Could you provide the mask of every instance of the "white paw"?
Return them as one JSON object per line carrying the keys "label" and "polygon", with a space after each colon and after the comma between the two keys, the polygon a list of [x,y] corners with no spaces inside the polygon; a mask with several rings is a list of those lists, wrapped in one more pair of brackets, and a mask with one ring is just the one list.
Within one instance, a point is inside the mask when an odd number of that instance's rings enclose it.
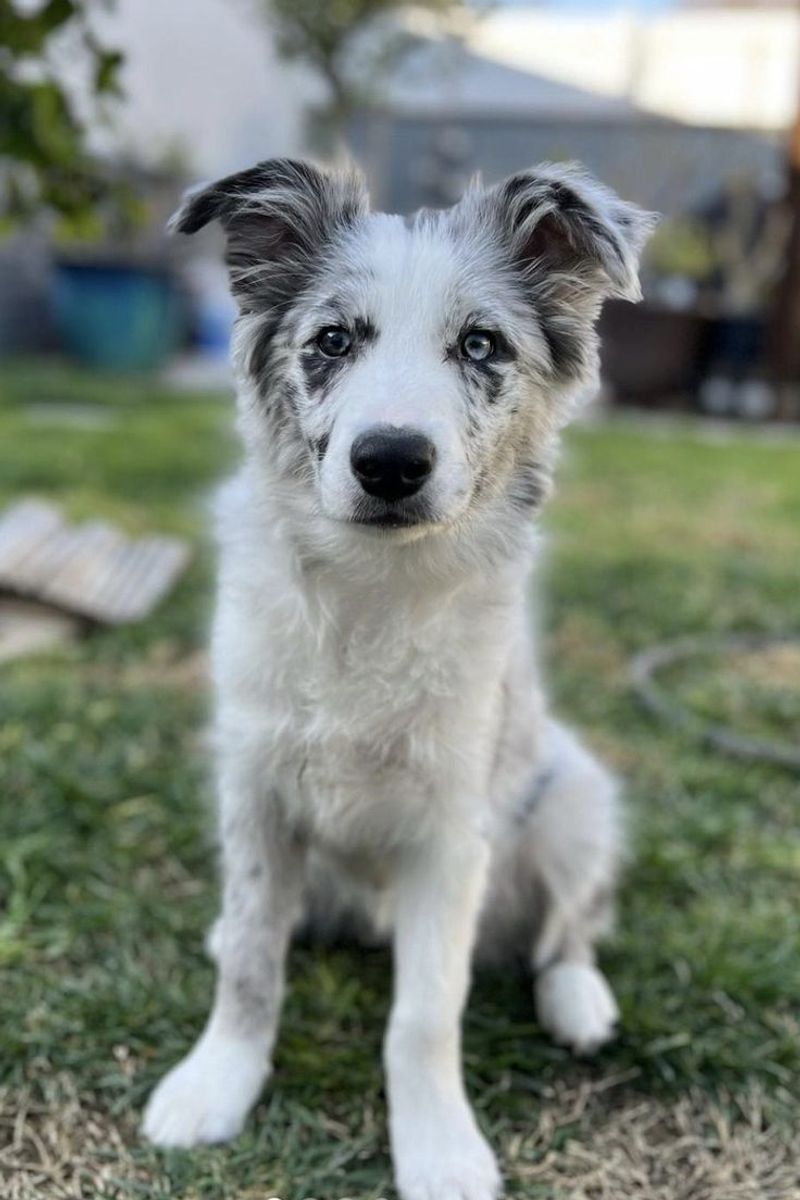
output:
{"label": "white paw", "polygon": [[603,975],[595,967],[574,963],[558,963],[540,972],[535,985],[536,1006],[539,1022],[558,1044],[568,1045],[576,1054],[589,1054],[613,1037],[619,1012],[615,999]]}
{"label": "white paw", "polygon": [[443,1121],[427,1113],[420,1113],[420,1119],[407,1124],[402,1132],[395,1130],[393,1155],[398,1193],[403,1200],[496,1200],[501,1191],[501,1181],[494,1155],[475,1125],[469,1111],[455,1119]]}
{"label": "white paw", "polygon": [[250,1109],[258,1097],[268,1073],[262,1050],[250,1042],[234,1040],[205,1033],[190,1054],[164,1077],[151,1096],[143,1116],[142,1131],[151,1142],[162,1147],[189,1147],[200,1144],[226,1141],[239,1133]]}

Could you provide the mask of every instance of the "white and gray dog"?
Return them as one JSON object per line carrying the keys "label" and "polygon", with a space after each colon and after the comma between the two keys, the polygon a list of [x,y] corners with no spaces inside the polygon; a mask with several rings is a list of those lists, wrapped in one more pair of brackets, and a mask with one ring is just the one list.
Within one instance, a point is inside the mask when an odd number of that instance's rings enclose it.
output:
{"label": "white and gray dog", "polygon": [[535,971],[538,1019],[556,1040],[586,1053],[610,1038],[617,1015],[615,1000],[594,962],[593,944],[608,926],[619,841],[614,782],[569,732],[547,715],[538,688],[526,592],[534,547],[532,519],[547,495],[560,430],[597,369],[595,322],[604,296],[638,297],[637,258],[653,220],[574,167],[541,165],[488,188],[475,184],[453,208],[402,217],[370,212],[364,185],[354,173],[327,173],[300,161],[268,161],[188,195],[173,228],[189,234],[217,219],[225,231],[232,288],[240,310],[233,345],[245,463],[220,500],[220,590],[213,639],[220,826],[224,873],[222,913],[210,939],[219,974],[211,1017],[195,1048],[158,1086],[145,1113],[144,1133],[161,1146],[190,1146],[234,1137],[268,1077],[282,998],[287,945],[303,915],[358,918],[393,938],[395,993],[385,1043],[391,1143],[398,1189],[404,1200],[490,1200],[500,1189],[498,1170],[465,1096],[460,1061],[460,1023],[473,957],[522,954]]}

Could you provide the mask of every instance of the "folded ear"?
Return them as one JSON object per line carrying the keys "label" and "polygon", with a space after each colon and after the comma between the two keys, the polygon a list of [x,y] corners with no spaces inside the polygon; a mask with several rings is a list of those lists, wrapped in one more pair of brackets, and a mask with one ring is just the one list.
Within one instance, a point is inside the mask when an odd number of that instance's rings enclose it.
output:
{"label": "folded ear", "polygon": [[273,159],[189,192],[169,223],[169,231],[192,234],[217,219],[226,233],[226,256],[233,292],[245,312],[268,307],[296,294],[320,247],[344,226],[350,225],[368,208],[368,197],[363,182],[356,173],[328,173],[299,160]]}
{"label": "folded ear", "polygon": [[539,269],[561,275],[566,286],[571,282],[582,290],[588,289],[598,300],[610,295],[637,301],[641,296],[637,270],[641,249],[658,221],[658,217],[624,201],[577,165],[543,164],[527,171],[516,174],[495,187],[493,193],[502,226],[515,260],[533,275]]}

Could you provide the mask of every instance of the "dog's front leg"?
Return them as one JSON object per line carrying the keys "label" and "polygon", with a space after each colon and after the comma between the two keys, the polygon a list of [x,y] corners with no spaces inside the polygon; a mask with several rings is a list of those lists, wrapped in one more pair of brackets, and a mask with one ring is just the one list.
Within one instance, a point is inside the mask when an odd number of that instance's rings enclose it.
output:
{"label": "dog's front leg", "polygon": [[499,1176],[492,1153],[479,1131],[465,1094],[461,1069],[460,1024],[468,987],[473,941],[487,873],[489,850],[485,841],[472,829],[457,831],[450,828],[403,860],[396,881],[395,939],[395,995],[385,1045],[392,1150],[398,1189],[403,1200],[492,1200],[499,1190]]}
{"label": "dog's front leg", "polygon": [[212,949],[219,968],[214,1004],[206,1028],[190,1054],[163,1079],[150,1099],[142,1126],[147,1138],[162,1146],[188,1146],[227,1140],[239,1132],[269,1073],[283,991],[286,951],[303,892],[304,852],[285,826],[278,801],[262,785],[263,769],[248,763],[246,753],[239,761],[223,764],[220,793],[223,877],[223,910],[212,935]]}

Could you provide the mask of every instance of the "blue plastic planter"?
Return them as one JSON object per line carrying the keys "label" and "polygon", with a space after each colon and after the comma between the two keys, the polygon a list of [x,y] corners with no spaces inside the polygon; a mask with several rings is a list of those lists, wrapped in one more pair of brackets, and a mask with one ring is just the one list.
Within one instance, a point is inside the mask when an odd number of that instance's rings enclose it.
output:
{"label": "blue plastic planter", "polygon": [[180,336],[180,298],[168,274],[163,271],[133,265],[63,262],[56,265],[53,284],[53,303],[56,326],[65,349],[85,364],[115,371],[150,370],[160,367],[177,348]]}

